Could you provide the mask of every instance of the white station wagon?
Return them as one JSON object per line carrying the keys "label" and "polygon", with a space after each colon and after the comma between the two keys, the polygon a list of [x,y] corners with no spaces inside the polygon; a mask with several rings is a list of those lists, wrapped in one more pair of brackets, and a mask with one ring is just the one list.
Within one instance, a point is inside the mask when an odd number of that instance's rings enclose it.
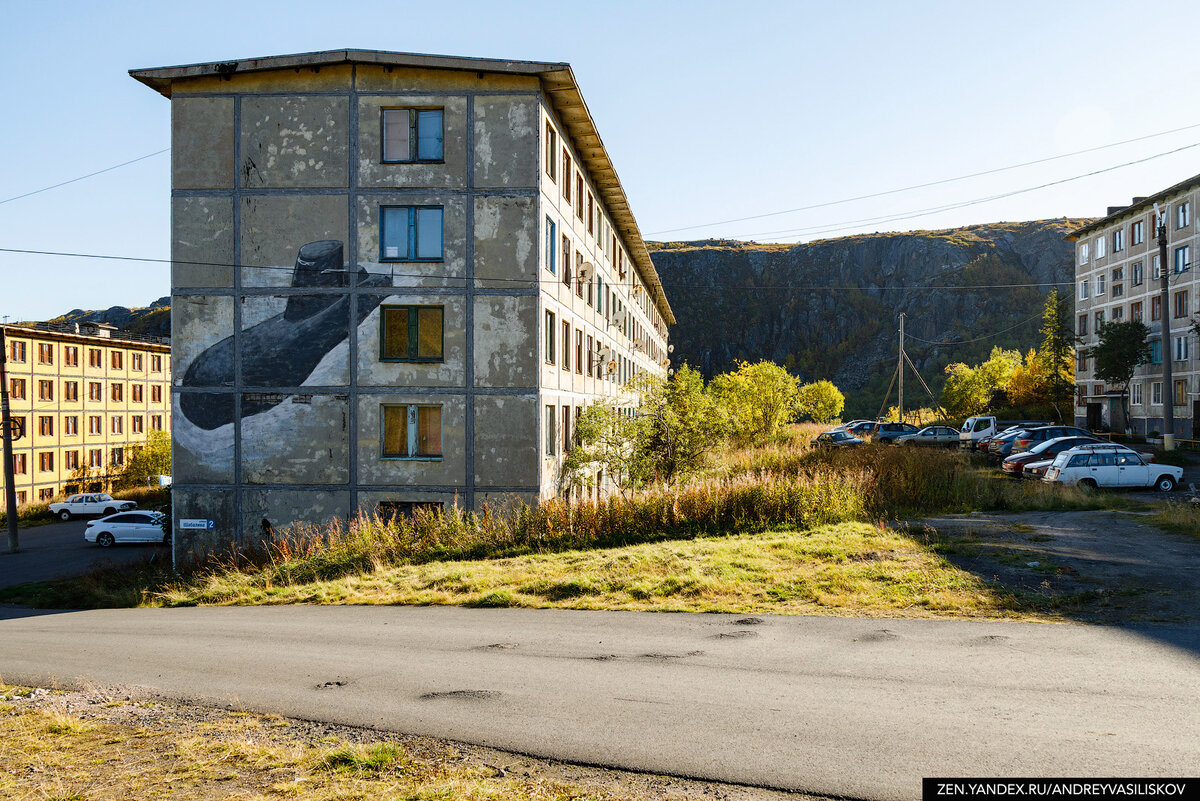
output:
{"label": "white station wagon", "polygon": [[1152,487],[1163,492],[1171,492],[1182,477],[1183,469],[1179,467],[1145,462],[1140,454],[1119,446],[1103,444],[1076,447],[1058,454],[1043,477],[1044,481],[1095,488],[1100,487]]}
{"label": "white station wagon", "polygon": [[50,513],[65,521],[73,516],[86,515],[108,515],[137,508],[137,503],[133,501],[117,500],[104,493],[78,494],[69,497],[66,501],[50,504],[49,509]]}

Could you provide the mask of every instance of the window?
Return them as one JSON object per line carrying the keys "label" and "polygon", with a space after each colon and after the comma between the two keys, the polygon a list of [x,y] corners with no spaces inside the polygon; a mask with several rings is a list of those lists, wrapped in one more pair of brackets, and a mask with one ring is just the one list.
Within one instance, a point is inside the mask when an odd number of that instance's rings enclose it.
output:
{"label": "window", "polygon": [[570,203],[571,197],[571,188],[572,160],[566,147],[564,146],[562,152],[562,173],[563,177],[562,188],[562,196]]}
{"label": "window", "polygon": [[575,181],[575,204],[577,217],[582,221],[584,218],[584,186],[583,177],[581,173],[576,172]]}
{"label": "window", "polygon": [[1190,202],[1187,201],[1176,204],[1177,222],[1177,228],[1183,228],[1190,225]]}
{"label": "window", "polygon": [[1111,318],[1113,322],[1118,322],[1123,320],[1123,316],[1124,310],[1122,306],[1117,306],[1111,309]]}
{"label": "window", "polygon": [[570,371],[571,353],[571,324],[567,321],[562,321],[562,361],[561,366],[564,371]]}
{"label": "window", "polygon": [[587,225],[587,230],[590,235],[594,235],[594,223],[595,219],[594,206],[594,198],[591,192],[588,192],[587,197],[586,211]]}
{"label": "window", "polygon": [[94,401],[103,401],[102,385],[100,382],[89,382],[89,400]]}
{"label": "window", "polygon": [[1112,249],[1114,253],[1124,250],[1125,244],[1125,234],[1124,229],[1118,229],[1114,231],[1112,236],[1113,240],[1113,245]]}
{"label": "window", "polygon": [[544,434],[544,441],[545,455],[551,457],[555,455],[555,407],[552,405],[545,405],[544,425],[545,429]]}
{"label": "window", "polygon": [[27,473],[28,467],[26,454],[22,453],[17,453],[13,455],[14,474],[19,475],[23,475]]}
{"label": "window", "polygon": [[1105,294],[1106,290],[1106,278],[1103,274],[1095,276],[1095,294],[1098,296]]}
{"label": "window", "polygon": [[79,384],[75,381],[65,381],[63,387],[63,399],[66,401],[72,401],[77,402],[79,399]]}
{"label": "window", "polygon": [[1161,297],[1156,296],[1151,298],[1151,321],[1157,321],[1161,319]]}
{"label": "window", "polygon": [[38,343],[38,360],[39,364],[53,364],[53,345],[49,343]]}
{"label": "window", "polygon": [[1189,359],[1189,339],[1187,335],[1177,336],[1173,338],[1173,358],[1176,362]]}
{"label": "window", "polygon": [[1143,383],[1134,383],[1130,385],[1131,403],[1133,405],[1143,405]]}
{"label": "window", "polygon": [[545,345],[544,352],[546,364],[555,364],[555,336],[556,330],[555,325],[555,317],[554,313],[550,311],[545,311]]}
{"label": "window", "polygon": [[556,133],[551,123],[547,120],[546,127],[545,171],[552,182],[556,180],[556,155],[557,151],[556,138]]}
{"label": "window", "polygon": [[144,400],[144,386],[140,384],[135,384],[131,386],[131,401],[135,403],[142,403]]}
{"label": "window", "polygon": [[594,279],[587,282],[586,293],[586,302],[589,307],[594,307],[595,286],[596,286],[599,280],[599,275],[597,274]]}
{"label": "window", "polygon": [[102,434],[102,417],[98,415],[89,416],[89,434],[94,435],[98,435]]}
{"label": "window", "polygon": [[38,419],[40,436],[53,436],[54,432],[54,417],[47,415],[40,415]]}
{"label": "window", "polygon": [[38,380],[38,399],[42,401],[52,401],[54,396],[54,384],[53,380]]}
{"label": "window", "polygon": [[52,472],[54,469],[54,452],[42,452],[38,454],[39,458],[39,472]]}
{"label": "window", "polygon": [[140,434],[144,433],[144,419],[142,415],[133,415],[131,418],[131,433],[136,434]]}
{"label": "window", "polygon": [[89,467],[94,468],[103,467],[103,453],[102,449],[92,449],[88,451],[89,457]]}
{"label": "window", "polygon": [[1123,297],[1123,284],[1112,284],[1110,293],[1113,298]]}
{"label": "window", "polygon": [[444,306],[385,306],[381,308],[380,357],[381,361],[442,361],[444,354]]}
{"label": "window", "polygon": [[381,159],[384,163],[407,162],[439,162],[443,160],[443,110],[426,108],[384,108],[382,112],[382,150]]}
{"label": "window", "polygon": [[64,419],[64,429],[63,434],[71,436],[78,435],[78,422],[79,418],[76,416],[66,416]]}
{"label": "window", "polygon": [[1174,294],[1174,318],[1182,318],[1188,316],[1188,290],[1183,290]]}
{"label": "window", "polygon": [[571,263],[571,240],[565,235],[562,236],[562,254],[561,258],[562,268],[562,282],[569,286],[571,282],[572,261]]}
{"label": "window", "polygon": [[113,447],[111,454],[111,464],[116,467],[122,466],[124,463],[124,449],[120,447]]}
{"label": "window", "polygon": [[595,341],[593,336],[589,335],[587,338],[587,355],[586,372],[587,376],[592,377],[594,376],[594,363]]}
{"label": "window", "polygon": [[123,401],[123,385],[119,383],[113,383],[110,388],[111,399],[115,402],[119,402]]}
{"label": "window", "polygon": [[1155,365],[1162,365],[1162,341],[1157,339],[1149,341],[1150,353],[1150,364]]}
{"label": "window", "polygon": [[1130,278],[1132,285],[1137,286],[1143,284],[1143,262],[1139,261],[1132,264],[1130,268],[1131,277]]}
{"label": "window", "polygon": [[136,371],[141,372],[143,369],[143,355],[139,353],[131,353],[130,363],[130,369]]}
{"label": "window", "polygon": [[26,398],[26,383],[25,379],[11,378],[9,392],[11,399],[21,400]]}
{"label": "window", "polygon": [[1130,320],[1139,322],[1143,321],[1143,303],[1139,301],[1130,305]]}
{"label": "window", "polygon": [[576,284],[576,295],[583,299],[584,291],[584,283],[579,277],[582,272],[584,262],[583,253],[577,249],[575,256]]}
{"label": "window", "polygon": [[1089,260],[1089,245],[1086,241],[1079,244],[1078,252],[1079,254],[1079,264],[1086,264]]}
{"label": "window", "polygon": [[548,216],[546,219],[546,270],[553,275],[556,273],[556,225]]}
{"label": "window", "polygon": [[1095,312],[1095,329],[1098,335],[1105,322],[1105,314],[1104,310],[1099,310]]}
{"label": "window", "polygon": [[111,434],[123,434],[123,417],[119,415],[114,415],[111,419]]}
{"label": "window", "polygon": [[162,356],[157,354],[151,356],[151,372],[162,372]]}
{"label": "window", "polygon": [[1085,372],[1087,369],[1087,350],[1080,350],[1077,355],[1077,372]]}
{"label": "window", "polygon": [[160,415],[151,415],[151,426],[152,430],[157,431],[163,431],[163,417]]}
{"label": "window", "polygon": [[1152,280],[1160,280],[1162,273],[1159,254],[1152,255]]}
{"label": "window", "polygon": [[1122,281],[1124,277],[1124,267],[1119,267],[1112,270],[1111,275],[1111,279],[1113,283],[1116,283]]}
{"label": "window", "polygon": [[1174,254],[1174,273],[1181,273],[1190,269],[1190,246],[1185,245],[1175,249]]}
{"label": "window", "polygon": [[17,341],[11,341],[9,349],[9,361],[24,363],[27,359],[26,343]]}
{"label": "window", "polygon": [[118,370],[123,368],[123,354],[119,351],[112,351],[110,355],[111,365],[112,368]]}
{"label": "window", "polygon": [[17,491],[16,496],[18,505],[23,505],[27,503],[27,493],[24,491]]}
{"label": "window", "polygon": [[79,362],[79,350],[77,346],[64,346],[63,359],[65,365],[78,367]]}
{"label": "window", "polygon": [[389,459],[423,459],[442,458],[442,407],[438,405],[381,405],[382,442],[381,457]]}
{"label": "window", "polygon": [[162,387],[157,385],[151,387],[151,401],[155,403],[162,403]]}
{"label": "window", "polygon": [[1187,379],[1183,379],[1174,381],[1174,406],[1185,406],[1187,398]]}
{"label": "window", "polygon": [[64,469],[73,471],[79,468],[79,451],[64,451]]}
{"label": "window", "polygon": [[583,331],[576,328],[575,373],[583,375],[584,352],[583,347]]}
{"label": "window", "polygon": [[1079,300],[1087,300],[1089,297],[1089,282],[1087,278],[1079,282]]}
{"label": "window", "polygon": [[386,206],[380,208],[381,222],[381,246],[380,261],[440,261],[443,257],[443,208],[439,206]]}
{"label": "window", "polygon": [[1100,236],[1095,241],[1095,254],[1097,259],[1105,257],[1106,253],[1106,244],[1107,240],[1105,236]]}
{"label": "window", "polygon": [[1139,220],[1131,224],[1131,245],[1137,245],[1144,242],[1144,221]]}
{"label": "window", "polygon": [[98,368],[103,367],[102,355],[102,351],[98,349],[89,348],[89,366]]}

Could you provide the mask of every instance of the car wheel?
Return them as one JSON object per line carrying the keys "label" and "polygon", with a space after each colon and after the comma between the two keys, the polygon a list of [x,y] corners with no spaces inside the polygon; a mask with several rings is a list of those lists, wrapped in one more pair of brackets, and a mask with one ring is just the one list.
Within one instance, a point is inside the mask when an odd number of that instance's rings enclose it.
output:
{"label": "car wheel", "polygon": [[1171,492],[1175,487],[1175,481],[1170,475],[1163,475],[1158,478],[1155,483],[1155,488],[1161,492]]}
{"label": "car wheel", "polygon": [[1097,490],[1098,486],[1095,480],[1091,478],[1083,478],[1078,483],[1079,487],[1087,491],[1092,491]]}
{"label": "car wheel", "polygon": [[63,521],[69,521],[71,518],[71,511],[64,509],[58,513],[58,517]]}
{"label": "car wheel", "polygon": [[102,515],[106,516],[114,514],[116,510],[111,507],[106,507]]}
{"label": "car wheel", "polygon": [[105,548],[110,547],[115,543],[115,539],[111,533],[107,532],[101,532],[97,537],[96,541],[98,545]]}

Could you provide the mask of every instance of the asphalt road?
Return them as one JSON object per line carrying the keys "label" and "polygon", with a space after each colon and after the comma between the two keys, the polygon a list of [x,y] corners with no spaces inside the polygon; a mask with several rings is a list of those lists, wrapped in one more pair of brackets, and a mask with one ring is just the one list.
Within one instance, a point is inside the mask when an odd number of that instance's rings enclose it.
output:
{"label": "asphalt road", "polygon": [[85,541],[83,535],[87,519],[74,519],[67,522],[58,522],[19,530],[20,550],[14,554],[7,553],[7,530],[0,526],[0,587],[80,575],[100,565],[136,561],[154,554],[156,558],[170,559],[169,546],[140,544],[116,545],[106,549]]}
{"label": "asphalt road", "polygon": [[991,622],[769,617],[756,624],[726,615],[583,612],[559,610],[470,610],[453,607],[292,607],[43,612],[9,609],[0,624],[0,674],[6,682],[136,686],[155,693],[318,720],[447,738],[563,760],[855,798],[917,798],[924,776],[1116,776],[1193,775],[1200,760],[1200,630],[1192,628],[1129,629]]}

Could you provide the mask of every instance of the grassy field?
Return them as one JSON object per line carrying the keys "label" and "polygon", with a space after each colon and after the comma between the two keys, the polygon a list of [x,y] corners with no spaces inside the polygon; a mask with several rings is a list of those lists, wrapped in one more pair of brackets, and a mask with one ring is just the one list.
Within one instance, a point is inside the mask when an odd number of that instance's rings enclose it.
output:
{"label": "grassy field", "polygon": [[[126,801],[130,799],[294,799],[298,801],[437,799],[537,801],[683,801],[707,796],[716,788],[743,798],[738,787],[697,786],[695,793],[648,776],[572,768],[429,739],[329,727],[267,715],[188,707],[86,694],[0,686],[0,797],[33,801]],[[522,769],[505,769],[518,760]]]}

